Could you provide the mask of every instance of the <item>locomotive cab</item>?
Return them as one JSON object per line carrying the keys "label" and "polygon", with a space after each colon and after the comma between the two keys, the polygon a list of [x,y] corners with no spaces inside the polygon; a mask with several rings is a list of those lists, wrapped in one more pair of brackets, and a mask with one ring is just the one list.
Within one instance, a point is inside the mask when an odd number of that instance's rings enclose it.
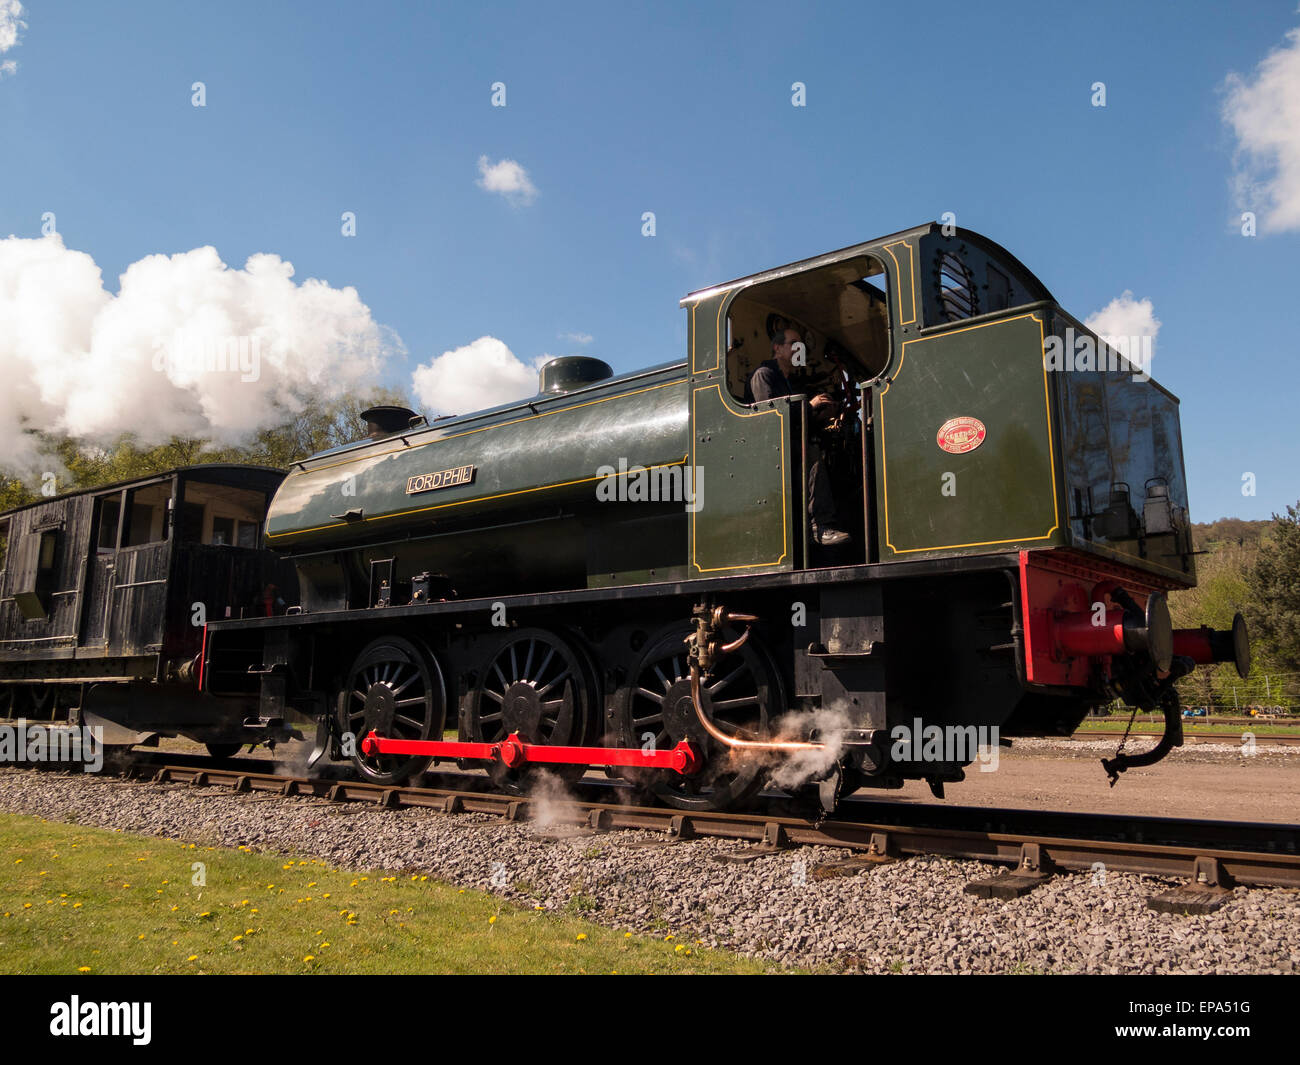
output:
{"label": "locomotive cab", "polygon": [[[747,386],[760,366],[774,357],[774,343],[790,328],[800,337],[792,357],[791,394],[784,403],[773,399],[747,405],[756,412],[788,406],[789,496],[797,565],[867,563],[871,523],[866,477],[870,467],[870,383],[889,363],[890,328],[883,264],[872,256],[859,256],[761,283],[742,292],[728,307],[725,367],[729,399],[745,405],[749,398]],[[851,542],[823,551],[808,539],[798,518],[809,513],[812,462],[820,460],[826,466],[837,526],[850,532]],[[814,396],[830,397],[826,415],[815,414],[810,403]]]}

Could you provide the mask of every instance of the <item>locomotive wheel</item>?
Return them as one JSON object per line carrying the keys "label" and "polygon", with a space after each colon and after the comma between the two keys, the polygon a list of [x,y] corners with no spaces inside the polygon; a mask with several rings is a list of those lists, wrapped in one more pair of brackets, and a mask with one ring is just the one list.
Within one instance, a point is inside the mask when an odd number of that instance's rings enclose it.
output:
{"label": "locomotive wheel", "polygon": [[366,756],[361,750],[361,742],[372,729],[389,738],[412,740],[441,739],[445,714],[445,699],[442,672],[432,655],[405,638],[391,636],[378,638],[363,649],[351,667],[342,700],[341,728],[355,737],[356,748],[352,760],[365,780],[383,784],[400,783],[423,771],[429,765],[428,757],[389,755]]}
{"label": "locomotive wheel", "polygon": [[245,744],[234,742],[214,742],[204,744],[211,758],[223,760],[235,757]]}
{"label": "locomotive wheel", "polygon": [[[557,634],[541,629],[522,629],[509,634],[492,645],[467,699],[464,734],[472,742],[495,743],[516,732],[527,743],[563,746],[584,744],[594,696],[593,672],[587,655]],[[525,794],[543,771],[573,782],[587,771],[584,766],[530,766],[515,771],[498,762],[488,770],[496,786],[512,794]]]}
{"label": "locomotive wheel", "polygon": [[[767,774],[759,760],[735,757],[708,735],[698,721],[691,701],[689,664],[684,640],[691,630],[685,626],[674,626],[650,643],[631,680],[619,694],[617,706],[624,746],[642,746],[652,739],[656,749],[665,750],[688,738],[705,759],[704,770],[688,776],[654,770],[628,775],[663,803],[678,809],[697,811],[722,810],[741,804],[760,789]],[[784,713],[784,696],[777,673],[753,637],[738,651],[720,659],[701,685],[701,704],[712,722],[722,731],[750,739],[767,733],[767,723]],[[728,631],[726,639],[734,639],[738,634]]]}

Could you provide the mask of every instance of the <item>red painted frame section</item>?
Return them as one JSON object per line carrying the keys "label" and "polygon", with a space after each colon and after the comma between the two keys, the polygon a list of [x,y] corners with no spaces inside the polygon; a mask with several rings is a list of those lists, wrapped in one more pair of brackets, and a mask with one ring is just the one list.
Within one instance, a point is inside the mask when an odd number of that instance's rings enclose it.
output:
{"label": "red painted frame section", "polygon": [[1105,626],[1092,626],[1093,595],[1104,594],[1106,583],[1119,584],[1140,602],[1153,592],[1165,590],[1170,586],[1149,574],[1069,549],[1020,550],[1019,555],[1021,614],[1024,632],[1026,681],[1030,684],[1090,688],[1096,659],[1124,653],[1121,611],[1107,604]]}
{"label": "red painted frame section", "polygon": [[702,768],[702,762],[690,741],[683,740],[670,750],[646,752],[638,748],[559,746],[526,743],[515,733],[496,743],[397,739],[384,737],[372,730],[362,742],[361,749],[368,757],[382,754],[470,760],[499,761],[514,769],[529,764],[556,764],[668,769],[683,775],[690,775]]}

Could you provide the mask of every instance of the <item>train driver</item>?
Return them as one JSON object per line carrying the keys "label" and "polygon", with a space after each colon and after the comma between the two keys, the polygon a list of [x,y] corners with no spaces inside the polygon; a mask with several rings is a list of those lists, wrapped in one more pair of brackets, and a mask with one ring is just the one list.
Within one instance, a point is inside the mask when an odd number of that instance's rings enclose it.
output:
{"label": "train driver", "polygon": [[[789,380],[795,364],[796,345],[803,345],[798,331],[791,326],[776,330],[772,338],[772,358],[762,363],[755,371],[746,386],[745,401],[750,405],[794,393]],[[808,511],[813,541],[823,546],[833,546],[847,542],[851,537],[836,526],[835,507],[821,449],[815,442],[810,441],[807,483]],[[808,407],[815,426],[824,426],[835,414],[835,401],[826,393],[809,398]]]}

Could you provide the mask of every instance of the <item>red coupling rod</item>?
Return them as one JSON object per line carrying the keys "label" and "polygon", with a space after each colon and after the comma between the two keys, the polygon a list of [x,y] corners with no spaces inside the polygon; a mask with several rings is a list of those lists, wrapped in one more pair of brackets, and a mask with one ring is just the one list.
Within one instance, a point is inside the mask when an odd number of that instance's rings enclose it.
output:
{"label": "red coupling rod", "polygon": [[556,746],[526,743],[515,733],[496,743],[397,739],[384,737],[371,730],[361,744],[362,753],[371,757],[378,755],[401,755],[464,760],[499,761],[514,770],[528,764],[558,764],[669,769],[683,775],[695,774],[703,765],[689,741],[683,740],[671,749],[647,751],[639,748]]}

